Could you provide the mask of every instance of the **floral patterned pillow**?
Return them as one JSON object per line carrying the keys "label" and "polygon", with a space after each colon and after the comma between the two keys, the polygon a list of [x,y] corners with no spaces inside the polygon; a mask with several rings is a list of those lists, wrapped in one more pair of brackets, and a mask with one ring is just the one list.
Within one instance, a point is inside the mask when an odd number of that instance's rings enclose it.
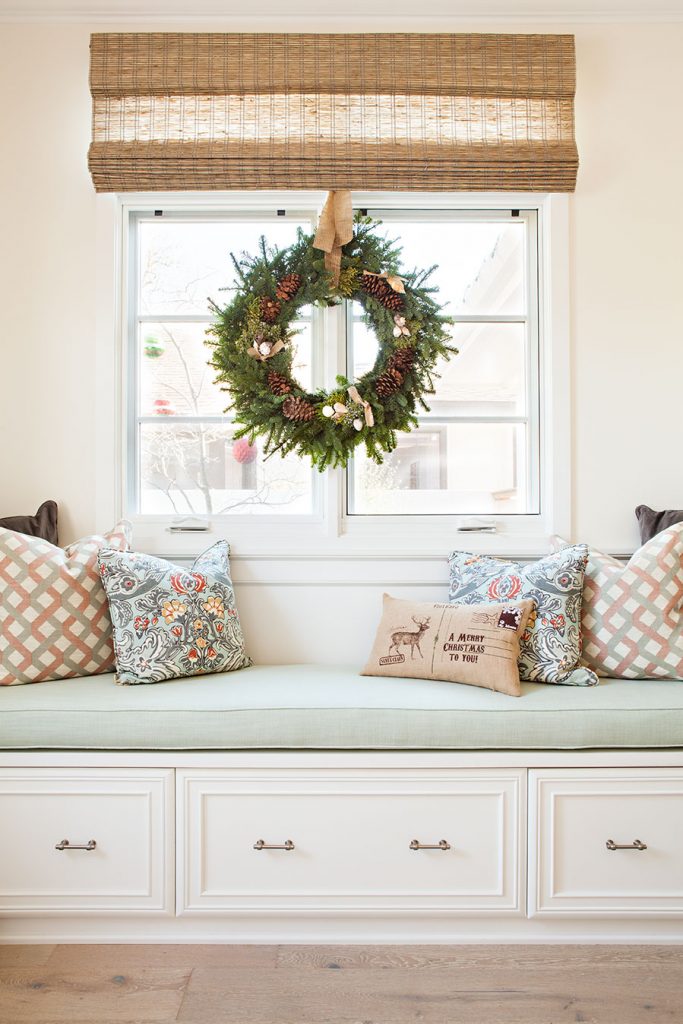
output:
{"label": "floral patterned pillow", "polygon": [[450,578],[449,601],[471,604],[519,600],[532,597],[536,604],[536,612],[532,614],[521,638],[519,665],[521,680],[572,685],[594,685],[599,681],[595,672],[580,666],[581,648],[581,613],[584,578],[588,555],[588,546],[581,544],[565,548],[534,563],[525,564],[464,552],[453,552],[449,558]]}
{"label": "floral patterned pillow", "polygon": [[117,682],[130,685],[158,682],[174,678],[241,669],[251,663],[246,654],[229,571],[229,544],[220,540],[197,558],[191,568],[184,568],[148,555],[103,548],[98,555],[99,571],[108,600],[113,629]]}

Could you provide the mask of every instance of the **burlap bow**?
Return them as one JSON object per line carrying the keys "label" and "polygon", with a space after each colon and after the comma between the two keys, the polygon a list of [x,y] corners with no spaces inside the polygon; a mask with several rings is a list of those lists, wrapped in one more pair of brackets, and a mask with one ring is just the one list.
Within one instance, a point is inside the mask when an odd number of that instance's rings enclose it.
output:
{"label": "burlap bow", "polygon": [[[370,428],[374,425],[374,416],[370,403],[362,399],[355,385],[351,385],[347,390],[351,402],[358,406],[362,407],[366,426]],[[322,409],[323,415],[339,423],[349,414],[349,408],[341,402],[335,402],[333,406],[327,405]],[[363,426],[363,421],[359,418],[353,419],[353,425],[356,430],[360,431]]]}
{"label": "burlap bow", "polygon": [[348,388],[348,394],[351,401],[363,407],[365,420],[366,425],[370,428],[374,426],[374,417],[372,409],[369,402],[361,398],[361,397],[355,385],[353,385]]}
{"label": "burlap bow", "polygon": [[255,344],[247,349],[247,354],[260,361],[264,362],[276,355],[280,351],[285,348],[285,342],[279,339],[273,343],[268,341]]}
{"label": "burlap bow", "polygon": [[347,190],[330,191],[320,216],[316,233],[313,243],[314,247],[325,252],[325,267],[331,273],[334,286],[339,282],[341,264],[342,246],[348,243],[353,238],[353,214],[351,192]]}

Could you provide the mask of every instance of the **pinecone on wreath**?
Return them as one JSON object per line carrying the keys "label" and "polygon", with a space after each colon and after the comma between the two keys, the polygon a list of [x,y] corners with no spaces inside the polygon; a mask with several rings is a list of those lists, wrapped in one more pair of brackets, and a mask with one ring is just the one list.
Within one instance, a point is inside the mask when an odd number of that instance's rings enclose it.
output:
{"label": "pinecone on wreath", "polygon": [[301,397],[290,395],[284,401],[282,407],[282,412],[285,418],[295,421],[302,422],[309,422],[315,415],[315,407],[305,399]]}
{"label": "pinecone on wreath", "polygon": [[259,301],[259,311],[262,320],[270,324],[274,323],[281,311],[281,306],[278,301],[267,297],[261,297]]}
{"label": "pinecone on wreath", "polygon": [[404,301],[402,295],[391,288],[386,279],[369,273],[364,272],[361,278],[361,286],[366,293],[377,300],[387,309],[392,312],[399,312],[403,310],[404,306]]}
{"label": "pinecone on wreath", "polygon": [[283,301],[291,301],[295,296],[301,287],[303,280],[301,276],[297,273],[289,273],[282,278],[276,285],[276,294],[277,298]]}
{"label": "pinecone on wreath", "polygon": [[375,390],[378,397],[382,399],[386,398],[398,391],[403,382],[403,375],[397,369],[391,368],[387,368],[377,379],[375,386]]}
{"label": "pinecone on wreath", "polygon": [[268,386],[271,392],[277,396],[281,397],[290,393],[292,388],[290,382],[287,377],[275,371],[269,371],[267,378]]}
{"label": "pinecone on wreath", "polygon": [[405,346],[397,349],[389,359],[387,365],[387,369],[396,370],[400,373],[404,374],[413,368],[415,360],[416,352],[412,346]]}

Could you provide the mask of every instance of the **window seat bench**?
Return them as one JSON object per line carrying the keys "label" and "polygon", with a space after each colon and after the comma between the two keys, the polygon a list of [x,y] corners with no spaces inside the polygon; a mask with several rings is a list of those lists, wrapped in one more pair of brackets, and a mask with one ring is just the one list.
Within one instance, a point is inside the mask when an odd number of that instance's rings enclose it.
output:
{"label": "window seat bench", "polygon": [[683,682],[606,680],[591,688],[525,684],[521,699],[458,684],[360,676],[353,667],[267,666],[152,685],[117,687],[112,675],[0,688],[0,827],[4,838],[0,885],[0,942],[683,942]]}
{"label": "window seat bench", "polygon": [[476,687],[440,682],[360,676],[355,669],[313,665],[255,666],[241,671],[132,687],[115,686],[112,674],[0,689],[0,749],[101,750],[326,750],[563,750],[595,748],[683,748],[683,682],[605,679],[595,688],[523,683],[523,697],[515,698]]}

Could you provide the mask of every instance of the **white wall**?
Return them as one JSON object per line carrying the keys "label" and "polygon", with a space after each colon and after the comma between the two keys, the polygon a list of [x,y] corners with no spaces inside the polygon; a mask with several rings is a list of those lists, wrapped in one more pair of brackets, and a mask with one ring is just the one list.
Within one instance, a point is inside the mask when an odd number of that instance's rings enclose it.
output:
{"label": "white wall", "polygon": [[[572,31],[576,34],[578,67],[577,134],[581,163],[577,192],[570,200],[573,427],[573,536],[614,552],[632,549],[638,543],[633,508],[642,501],[656,507],[683,507],[683,477],[679,450],[683,359],[683,294],[682,279],[683,205],[679,198],[683,152],[680,105],[683,94],[683,24],[624,24],[530,25],[499,26],[508,31]],[[0,192],[3,202],[0,254],[0,515],[33,510],[46,496],[59,500],[63,542],[94,529],[96,500],[95,228],[96,202],[85,163],[90,129],[88,33],[145,25],[0,24]],[[332,618],[355,623],[356,648],[339,637],[338,625],[317,636],[320,651],[331,661],[348,652],[360,657],[381,589],[380,565],[366,588],[302,586],[269,591],[258,583],[244,584],[245,616],[255,627],[270,620],[275,640],[258,652],[273,661],[301,623],[302,631],[288,652],[293,659],[307,654],[302,627],[316,617],[323,601]],[[441,596],[445,569],[433,566],[422,572],[424,596]],[[454,31],[478,27],[439,20],[426,29]],[[269,30],[287,30],[282,19]],[[209,27],[229,31],[230,23]]]}

